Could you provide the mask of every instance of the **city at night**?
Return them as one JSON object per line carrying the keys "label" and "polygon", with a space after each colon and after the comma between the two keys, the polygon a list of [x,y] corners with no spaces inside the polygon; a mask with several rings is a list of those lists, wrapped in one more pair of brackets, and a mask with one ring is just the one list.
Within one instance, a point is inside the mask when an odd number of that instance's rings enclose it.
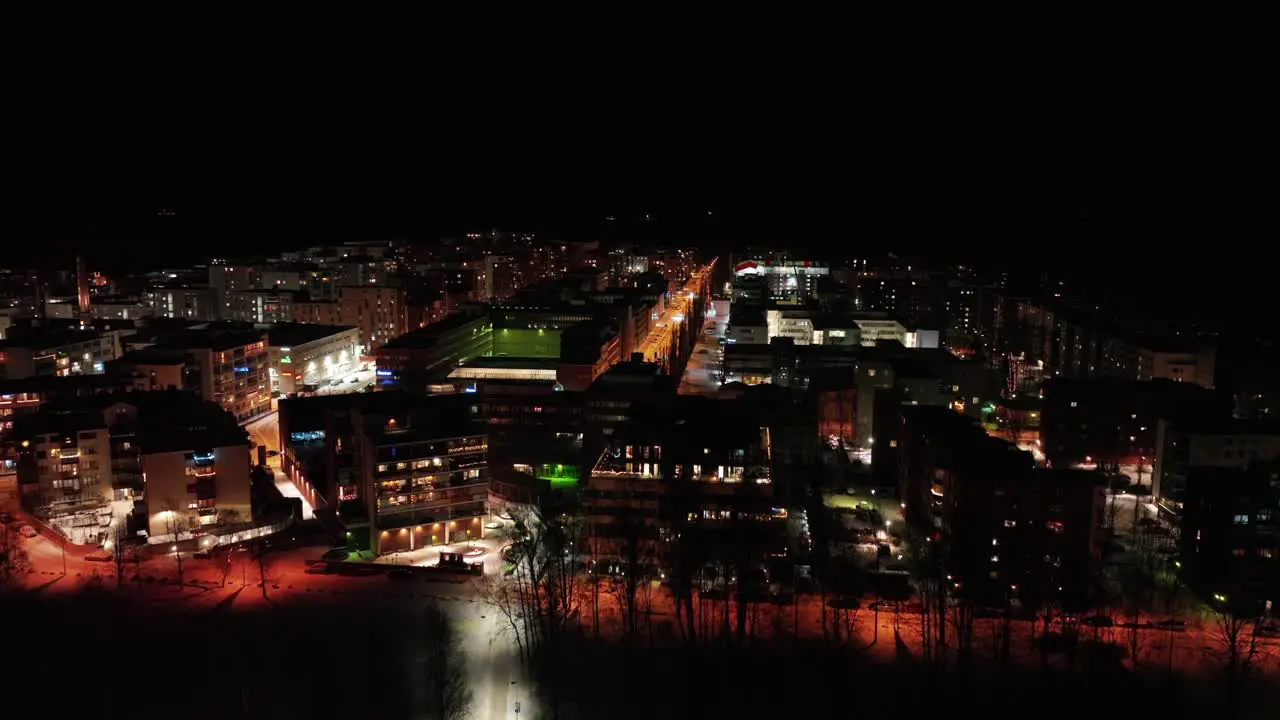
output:
{"label": "city at night", "polygon": [[273,38],[61,37],[47,47],[94,58],[72,70],[13,55],[0,190],[0,637],[6,656],[0,712],[15,718],[594,720],[598,718],[1273,718],[1280,714],[1280,343],[1271,263],[1258,256],[1274,220],[1277,113],[1267,97],[1279,47],[1274,9],[1225,12],[1204,15],[934,16],[823,21],[791,35],[776,27],[670,38],[642,27],[563,36],[439,24],[417,37],[394,21],[358,41],[295,31]]}

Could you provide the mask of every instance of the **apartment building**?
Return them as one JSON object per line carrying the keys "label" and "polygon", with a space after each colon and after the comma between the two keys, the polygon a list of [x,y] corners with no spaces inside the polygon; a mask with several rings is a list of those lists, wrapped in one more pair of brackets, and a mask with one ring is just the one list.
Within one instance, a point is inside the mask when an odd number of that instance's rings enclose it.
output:
{"label": "apartment building", "polygon": [[360,328],[366,353],[373,354],[384,342],[408,332],[408,312],[405,291],[403,287],[387,285],[341,286],[338,291],[338,304],[340,308],[340,321],[334,324]]}
{"label": "apartment building", "polygon": [[370,549],[379,554],[452,543],[481,536],[489,494],[488,435],[470,420],[468,396],[416,398],[398,391],[287,399],[280,402],[280,423],[285,471],[319,507],[336,507],[340,521],[351,531],[368,537]]}
{"label": "apartment building", "polygon": [[229,411],[242,423],[269,412],[271,408],[270,364],[265,331],[216,328],[186,330],[161,339],[151,347],[152,351],[177,351],[186,356],[198,369],[201,397],[217,403]]}
{"label": "apartment building", "polygon": [[18,449],[17,468],[23,499],[28,508],[78,543],[100,542],[113,518],[124,518],[130,533],[158,542],[217,524],[235,524],[250,518],[250,464],[247,435],[224,409],[189,394],[175,391],[103,395],[54,401],[14,422],[13,438]]}
{"label": "apartment building", "polygon": [[227,293],[223,319],[234,321],[257,323],[277,323],[294,321],[293,309],[295,294],[290,291],[272,290],[246,290]]}
{"label": "apartment building", "polygon": [[710,547],[732,542],[736,552],[762,564],[769,555],[785,552],[784,513],[776,510],[773,484],[771,431],[735,401],[681,396],[669,404],[630,406],[631,420],[615,427],[591,472],[583,500],[590,527],[590,547],[594,559],[606,565],[637,550],[656,564],[661,561],[661,540],[680,532],[698,533]]}
{"label": "apartment building", "polygon": [[203,321],[216,320],[222,316],[222,306],[213,288],[180,283],[156,284],[145,293],[144,300],[150,305],[156,317]]}
{"label": "apartment building", "polygon": [[13,326],[7,331],[6,338],[0,341],[0,379],[18,379],[36,376],[62,376],[103,373],[106,363],[121,355],[120,336],[118,332],[97,332],[90,330],[28,326]]}
{"label": "apartment building", "polygon": [[932,571],[939,581],[949,583],[948,592],[960,594],[980,604],[1001,607],[1016,601],[1039,607],[1048,602],[1068,611],[1086,606],[1093,589],[1094,569],[1101,558],[1105,476],[1095,471],[1037,468],[1031,455],[1005,441],[987,435],[977,421],[945,408],[920,406],[903,408],[901,433],[897,436],[898,480],[907,520],[917,540],[938,549]]}

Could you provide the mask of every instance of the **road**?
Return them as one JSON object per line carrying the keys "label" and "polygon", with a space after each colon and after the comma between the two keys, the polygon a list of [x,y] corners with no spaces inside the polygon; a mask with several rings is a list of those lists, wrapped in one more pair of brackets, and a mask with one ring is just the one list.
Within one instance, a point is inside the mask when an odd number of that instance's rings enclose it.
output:
{"label": "road", "polygon": [[[248,431],[255,446],[265,446],[271,451],[279,452],[282,448],[279,433],[278,411],[274,411],[246,422],[243,427]],[[370,369],[347,374],[334,385],[327,384],[319,388],[315,394],[319,395],[348,394],[362,391],[373,384],[375,377],[375,369]],[[355,384],[346,381],[351,378],[356,378]]]}
{"label": "road", "polygon": [[[697,344],[681,378],[678,393],[682,395],[711,395],[719,392],[721,385],[720,381],[722,348],[720,344],[728,324],[728,316],[708,318],[700,335]],[[709,328],[715,332],[709,335],[704,331]]]}
{"label": "road", "polygon": [[248,433],[255,447],[264,446],[270,451],[278,452],[282,449],[279,434],[279,420],[278,411],[273,411],[248,422],[243,426]]}
{"label": "road", "polygon": [[704,286],[714,265],[714,261],[694,273],[678,292],[674,293],[670,302],[662,315],[655,321],[645,339],[639,345],[636,351],[642,353],[647,362],[662,362],[675,341],[677,331],[682,323],[686,321],[685,317],[690,301],[690,294],[696,296],[704,290]]}

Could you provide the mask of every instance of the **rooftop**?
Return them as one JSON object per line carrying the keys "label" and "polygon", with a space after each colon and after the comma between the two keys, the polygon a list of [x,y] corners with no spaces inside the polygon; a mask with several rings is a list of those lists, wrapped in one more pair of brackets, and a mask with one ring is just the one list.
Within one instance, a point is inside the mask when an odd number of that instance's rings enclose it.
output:
{"label": "rooftop", "polygon": [[471,328],[473,324],[477,327],[489,324],[488,313],[470,314],[454,313],[439,321],[411,331],[392,339],[381,346],[381,350],[420,350],[433,348],[444,336],[450,333]]}
{"label": "rooftop", "polygon": [[529,380],[555,381],[560,360],[555,358],[489,357],[478,357],[468,360],[466,364],[458,367],[449,374],[449,378],[456,379]]}
{"label": "rooftop", "polygon": [[153,347],[164,349],[207,349],[217,351],[226,350],[262,341],[266,333],[258,330],[236,330],[210,327],[205,329],[188,329],[159,339]]}
{"label": "rooftop", "polygon": [[100,333],[87,330],[75,330],[67,328],[27,327],[14,325],[7,330],[5,339],[0,340],[0,348],[25,348],[33,350],[50,350],[61,347],[94,340],[101,337]]}
{"label": "rooftop", "polygon": [[[247,444],[247,435],[232,415],[218,405],[188,393],[177,391],[133,392],[97,395],[54,400],[42,406],[38,412],[16,418],[14,429],[15,438],[53,432],[66,432],[106,426],[109,418],[114,432],[134,433],[146,452],[163,452],[190,448],[194,445],[210,447]],[[114,406],[131,406],[135,411],[106,417],[107,411]]]}
{"label": "rooftop", "polygon": [[297,323],[274,323],[267,329],[268,345],[275,347],[284,347],[299,346],[318,341],[340,334],[355,328],[343,326]]}
{"label": "rooftop", "polygon": [[94,391],[132,385],[132,379],[108,374],[90,374],[86,375],[54,376],[35,376],[19,379],[0,379],[0,395],[24,393],[55,393],[61,391],[73,392],[79,390]]}
{"label": "rooftop", "polygon": [[129,351],[114,362],[120,365],[165,365],[169,366],[182,365],[188,363],[188,358],[182,350],[152,347]]}

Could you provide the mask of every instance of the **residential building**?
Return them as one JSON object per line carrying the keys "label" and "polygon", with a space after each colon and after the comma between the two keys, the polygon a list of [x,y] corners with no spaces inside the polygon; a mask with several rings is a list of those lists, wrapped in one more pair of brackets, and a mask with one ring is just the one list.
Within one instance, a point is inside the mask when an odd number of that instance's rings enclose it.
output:
{"label": "residential building", "polygon": [[54,401],[15,422],[13,435],[18,447],[18,475],[27,507],[78,542],[100,542],[113,517],[126,521],[129,532],[157,542],[185,539],[200,528],[218,524],[237,524],[251,518],[248,437],[225,410],[182,392],[147,392]]}
{"label": "residential building", "polygon": [[1162,418],[1180,425],[1211,422],[1230,417],[1230,399],[1193,383],[1162,380],[1145,381],[1102,378],[1073,380],[1060,378],[1044,383],[1041,434],[1043,450],[1049,463],[1056,467],[1068,467],[1076,464],[1133,465],[1142,468],[1154,462],[1157,446],[1157,423]]}
{"label": "residential building", "polygon": [[216,290],[210,287],[178,283],[161,283],[151,287],[146,294],[155,316],[169,318],[203,321],[218,320],[222,315],[222,303],[218,298]]}
{"label": "residential building", "polygon": [[1179,533],[1181,577],[1207,601],[1226,606],[1239,616],[1251,618],[1262,616],[1280,603],[1280,461],[1272,459],[1252,463],[1246,467],[1193,466],[1188,475]]}
{"label": "residential building", "polygon": [[392,285],[365,285],[355,286],[345,285],[338,288],[338,303],[340,307],[340,322],[334,324],[360,328],[362,341],[367,353],[372,354],[386,342],[408,331],[408,314],[405,289],[401,287]]}
{"label": "residential building", "polygon": [[268,290],[243,290],[227,293],[223,318],[227,320],[254,323],[282,323],[294,321],[293,306],[296,295],[292,292],[275,289]]}
{"label": "residential building", "polygon": [[214,328],[185,330],[161,339],[152,346],[151,350],[177,352],[186,356],[198,369],[201,397],[219,404],[233,414],[239,422],[246,422],[271,411],[271,394],[266,333],[260,330],[246,330]]}
{"label": "residential building", "polygon": [[121,355],[120,336],[118,332],[97,332],[89,330],[16,325],[8,329],[5,340],[0,340],[0,379],[18,379],[36,376],[61,376],[103,373],[106,363]]}
{"label": "residential building", "polygon": [[942,407],[903,407],[901,429],[896,438],[899,488],[914,541],[928,544],[922,570],[943,584],[949,596],[967,599],[979,605],[1002,607],[1016,602],[1039,608],[1051,603],[1067,611],[1087,606],[1101,552],[1105,478],[1098,472],[1037,469],[1030,454],[987,434],[976,421]]}
{"label": "residential building", "polygon": [[343,313],[341,304],[336,301],[320,300],[307,300],[296,299],[293,303],[293,321],[303,323],[335,326],[342,325]]}
{"label": "residential building", "polygon": [[471,421],[466,407],[472,398],[460,395],[418,399],[397,391],[282,400],[279,407],[285,471],[319,506],[334,509],[345,527],[368,537],[370,546],[377,555],[481,537],[488,498],[488,435]]}
{"label": "residential building", "polygon": [[1152,493],[1162,511],[1177,517],[1181,514],[1190,474],[1198,469],[1207,472],[1215,470],[1246,470],[1255,464],[1280,459],[1280,426],[1275,423],[1225,418],[1193,418],[1178,423],[1166,417],[1157,420],[1156,451],[1152,476]]}
{"label": "residential building", "polygon": [[658,406],[632,406],[633,420],[617,426],[592,470],[582,498],[589,525],[591,558],[606,567],[624,557],[639,555],[648,563],[663,563],[662,539],[685,533],[702,536],[709,547],[732,545],[731,557],[724,557],[745,575],[765,564],[770,556],[785,552],[785,513],[774,509],[770,429],[751,414],[735,411],[736,402],[684,396]]}

